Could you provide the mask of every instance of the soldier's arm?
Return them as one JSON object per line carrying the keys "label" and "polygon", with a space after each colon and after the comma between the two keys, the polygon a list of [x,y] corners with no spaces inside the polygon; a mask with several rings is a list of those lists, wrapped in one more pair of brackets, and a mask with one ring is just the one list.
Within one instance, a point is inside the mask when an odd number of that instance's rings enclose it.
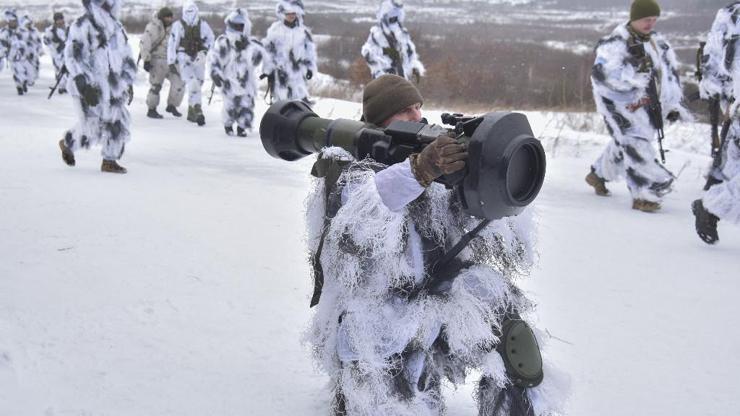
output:
{"label": "soldier's arm", "polygon": [[93,38],[89,36],[90,28],[89,23],[85,20],[79,19],[71,26],[65,48],[65,65],[69,73],[70,78],[75,81],[69,92],[75,96],[81,96],[85,87],[94,84],[95,74],[94,64],[92,61],[91,46],[88,40]]}
{"label": "soldier's arm", "polygon": [[310,31],[307,28],[305,31],[305,43],[306,69],[315,73],[317,72],[317,57],[316,46],[314,42]]}
{"label": "soldier's arm", "polygon": [[149,61],[152,50],[152,46],[156,43],[158,43],[160,39],[154,39],[155,34],[156,30],[153,24],[149,23],[146,28],[140,40],[140,51],[141,59],[145,62]]}
{"label": "soldier's arm", "polygon": [[229,57],[227,41],[224,36],[220,36],[215,42],[215,43],[208,55],[208,61],[211,70],[210,74],[211,80],[216,80],[217,78],[224,79],[224,68],[229,64],[228,59]]}
{"label": "soldier's arm", "polygon": [[173,27],[168,40],[167,51],[167,61],[168,65],[176,64],[177,60],[177,49],[181,40],[183,28],[181,23],[178,21],[173,24]]}
{"label": "soldier's arm", "polygon": [[613,101],[623,104],[630,104],[639,101],[642,97],[650,79],[649,75],[645,73],[638,73],[628,62],[629,55],[626,44],[623,39],[615,39],[600,43],[596,50],[596,58],[592,70],[592,82],[594,86],[600,93],[605,94]]}

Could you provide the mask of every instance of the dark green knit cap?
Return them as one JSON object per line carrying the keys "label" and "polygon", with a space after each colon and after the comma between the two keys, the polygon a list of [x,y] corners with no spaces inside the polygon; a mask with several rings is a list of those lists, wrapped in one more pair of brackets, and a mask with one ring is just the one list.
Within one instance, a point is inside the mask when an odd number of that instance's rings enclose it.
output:
{"label": "dark green knit cap", "polygon": [[631,6],[630,15],[630,21],[634,21],[639,20],[646,17],[659,16],[661,12],[660,7],[655,0],[634,0]]}
{"label": "dark green knit cap", "polygon": [[167,17],[171,17],[175,16],[171,8],[167,7],[163,7],[158,11],[157,16],[158,19],[162,20]]}
{"label": "dark green knit cap", "polygon": [[417,88],[410,82],[404,78],[396,75],[388,74],[379,77],[368,83],[365,88],[363,94],[363,116],[365,121],[379,126],[386,120],[392,116],[408,107],[417,103],[423,103],[423,99]]}

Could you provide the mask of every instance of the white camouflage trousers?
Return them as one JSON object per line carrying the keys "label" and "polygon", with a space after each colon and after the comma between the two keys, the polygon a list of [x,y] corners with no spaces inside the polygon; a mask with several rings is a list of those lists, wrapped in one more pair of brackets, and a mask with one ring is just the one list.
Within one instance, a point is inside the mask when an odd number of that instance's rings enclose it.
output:
{"label": "white camouflage trousers", "polygon": [[721,167],[712,173],[714,177],[723,181],[722,183],[712,186],[704,195],[703,200],[703,204],[707,210],[721,219],[727,220],[736,224],[740,224],[740,120],[735,120],[732,124],[722,150],[722,163]]}
{"label": "white camouflage trousers", "polygon": [[152,67],[149,73],[149,82],[151,86],[146,101],[148,108],[153,109],[159,105],[160,101],[160,93],[163,88],[165,79],[169,81],[170,87],[167,101],[167,105],[177,107],[181,104],[185,93],[185,85],[180,76],[171,71],[165,59],[152,59],[151,63]]}
{"label": "white camouflage trousers", "polygon": [[181,78],[187,88],[188,94],[188,106],[202,105],[202,88],[205,77],[205,66],[206,64],[205,53],[200,52],[195,59],[184,53],[178,53],[178,66]]}

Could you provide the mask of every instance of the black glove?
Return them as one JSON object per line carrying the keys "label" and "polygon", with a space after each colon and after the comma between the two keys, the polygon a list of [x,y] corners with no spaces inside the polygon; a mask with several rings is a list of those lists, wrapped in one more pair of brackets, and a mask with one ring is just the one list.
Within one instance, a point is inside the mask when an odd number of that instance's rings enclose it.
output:
{"label": "black glove", "polygon": [[306,74],[306,78],[307,80],[311,80],[313,76],[313,72],[309,69],[310,70],[307,70]]}
{"label": "black glove", "polygon": [[129,85],[128,90],[128,96],[129,96],[127,105],[131,105],[132,102],[134,97],[134,90],[132,85]]}
{"label": "black glove", "polygon": [[171,73],[178,76],[180,75],[179,72],[177,65],[177,64],[174,63],[169,65],[169,69]]}
{"label": "black glove", "polygon": [[681,117],[679,112],[674,110],[669,112],[666,117],[667,120],[673,123],[674,122],[678,121]]}
{"label": "black glove", "polygon": [[145,61],[143,65],[143,69],[147,72],[150,72],[152,68],[152,65],[150,61]]}
{"label": "black glove", "polygon": [[213,74],[212,73],[211,78],[215,86],[220,88],[223,84],[223,81],[221,77],[217,74]]}
{"label": "black glove", "polygon": [[83,75],[78,75],[74,80],[78,91],[84,103],[91,107],[97,106],[100,102],[101,92],[99,88],[89,85]]}

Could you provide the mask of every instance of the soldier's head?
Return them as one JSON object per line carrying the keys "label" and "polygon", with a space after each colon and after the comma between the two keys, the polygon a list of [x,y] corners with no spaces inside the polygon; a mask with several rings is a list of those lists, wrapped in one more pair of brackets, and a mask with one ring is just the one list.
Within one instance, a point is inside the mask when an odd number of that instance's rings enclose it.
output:
{"label": "soldier's head", "polygon": [[21,17],[20,21],[20,25],[25,28],[30,29],[32,26],[33,22],[30,16],[31,15],[25,14]]}
{"label": "soldier's head", "polygon": [[363,119],[367,122],[382,127],[387,127],[392,121],[403,121],[420,122],[422,118],[421,108],[423,104],[423,99],[417,88],[410,82],[404,78],[396,75],[387,74],[377,78],[366,85],[363,92]]}
{"label": "soldier's head", "polygon": [[88,10],[92,10],[92,8],[98,8],[104,11],[109,13],[114,16],[118,16],[120,9],[120,0],[82,0],[83,6]]}
{"label": "soldier's head", "polygon": [[638,32],[646,35],[652,32],[656,24],[661,12],[660,7],[655,0],[633,0],[630,11],[630,24],[633,29]]}
{"label": "soldier's head", "polygon": [[53,18],[54,26],[57,28],[64,28],[65,26],[65,20],[64,15],[60,12],[56,12],[53,14]]}
{"label": "soldier's head", "polygon": [[157,16],[157,17],[164,25],[166,27],[170,26],[173,22],[174,18],[174,14],[171,8],[167,7],[163,7],[158,11]]}
{"label": "soldier's head", "polygon": [[198,20],[199,16],[199,11],[198,7],[194,1],[188,0],[183,4],[182,18],[187,24],[191,26],[195,24]]}
{"label": "soldier's head", "polygon": [[295,25],[303,17],[305,13],[304,6],[301,0],[279,0],[276,9],[276,15],[289,25]]}
{"label": "soldier's head", "polygon": [[11,29],[16,29],[18,26],[18,18],[15,10],[13,9],[9,9],[4,12],[4,18],[7,23],[8,23],[8,27]]}
{"label": "soldier's head", "polygon": [[239,8],[237,9],[226,17],[225,21],[227,32],[248,35],[251,31],[251,26],[247,10]]}
{"label": "soldier's head", "polygon": [[389,25],[403,22],[405,18],[405,13],[403,7],[403,0],[384,0],[378,9],[377,16],[378,21],[385,25]]}

